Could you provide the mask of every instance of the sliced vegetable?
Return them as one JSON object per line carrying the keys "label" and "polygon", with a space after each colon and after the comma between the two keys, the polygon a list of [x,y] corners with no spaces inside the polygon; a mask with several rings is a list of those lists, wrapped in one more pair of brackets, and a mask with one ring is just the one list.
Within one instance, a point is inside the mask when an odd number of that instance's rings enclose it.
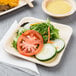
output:
{"label": "sliced vegetable", "polygon": [[56,54],[56,49],[52,44],[48,43],[49,44],[44,44],[44,46],[42,50],[36,55],[35,56],[38,60],[42,61],[46,61],[52,59]]}
{"label": "sliced vegetable", "polygon": [[[56,29],[48,20],[47,22],[37,23],[31,24],[33,23],[25,24],[27,25],[23,27],[19,27],[21,28],[17,31],[17,34],[14,40],[13,41],[12,46],[13,44],[13,47],[17,49],[19,53],[25,56],[31,56],[35,55],[36,58],[41,61],[47,61],[51,59],[55,56],[56,56],[56,53],[62,51],[65,45],[64,41],[61,39],[59,39],[59,33],[58,29]],[[44,43],[44,47],[43,45]]]}
{"label": "sliced vegetable", "polygon": [[18,38],[17,45],[17,50],[18,50],[20,54],[27,56],[31,56],[36,54],[40,52],[43,46],[43,39],[41,35],[36,31],[32,30],[29,30],[25,32]]}
{"label": "sliced vegetable", "polygon": [[51,44],[56,47],[58,53],[59,52],[60,52],[64,49],[65,45],[64,41],[61,39],[57,39],[53,41],[55,43]]}

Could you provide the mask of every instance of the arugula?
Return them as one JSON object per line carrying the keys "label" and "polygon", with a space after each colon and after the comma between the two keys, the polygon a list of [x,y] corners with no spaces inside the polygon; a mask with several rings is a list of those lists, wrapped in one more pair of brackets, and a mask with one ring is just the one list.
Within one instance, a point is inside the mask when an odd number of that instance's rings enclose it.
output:
{"label": "arugula", "polygon": [[46,42],[47,44],[48,38],[48,27],[50,27],[50,40],[54,40],[58,38],[59,38],[59,30],[54,27],[50,22],[48,19],[46,22],[41,23],[37,24],[33,24],[30,28],[31,30],[35,30],[41,34],[43,38],[45,44]]}

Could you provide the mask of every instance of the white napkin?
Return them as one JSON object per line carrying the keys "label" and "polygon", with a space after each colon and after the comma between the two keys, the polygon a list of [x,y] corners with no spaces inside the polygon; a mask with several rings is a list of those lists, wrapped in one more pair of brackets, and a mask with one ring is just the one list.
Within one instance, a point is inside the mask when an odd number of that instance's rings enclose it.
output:
{"label": "white napkin", "polygon": [[9,54],[4,50],[3,49],[2,45],[4,44],[5,40],[7,40],[8,36],[9,38],[9,33],[12,31],[14,31],[14,28],[18,26],[18,24],[16,20],[12,25],[11,27],[2,39],[0,43],[0,63],[5,63],[7,65],[11,64],[10,65],[10,66],[21,70],[28,73],[32,75],[39,75],[38,68],[37,70],[36,64],[33,63],[22,59],[20,59]]}

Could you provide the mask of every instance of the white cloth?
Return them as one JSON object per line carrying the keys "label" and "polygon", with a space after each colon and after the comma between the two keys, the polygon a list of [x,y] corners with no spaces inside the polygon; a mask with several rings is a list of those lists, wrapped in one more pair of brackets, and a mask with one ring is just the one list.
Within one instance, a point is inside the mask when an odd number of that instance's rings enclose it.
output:
{"label": "white cloth", "polygon": [[13,30],[14,32],[14,29],[17,25],[18,27],[18,24],[16,20],[12,25],[8,31],[5,35],[0,42],[0,63],[5,63],[3,64],[10,65],[12,67],[19,69],[32,75],[39,75],[38,68],[37,70],[36,64],[33,63],[19,58],[13,56],[9,54],[3,49],[2,45],[4,44],[5,40],[7,40],[8,37]]}

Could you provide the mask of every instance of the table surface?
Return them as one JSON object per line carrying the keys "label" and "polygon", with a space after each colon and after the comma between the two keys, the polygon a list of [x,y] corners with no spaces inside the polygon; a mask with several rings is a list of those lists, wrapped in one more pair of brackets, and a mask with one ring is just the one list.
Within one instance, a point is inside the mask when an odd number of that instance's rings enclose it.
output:
{"label": "table surface", "polygon": [[[72,15],[63,19],[55,19],[51,17],[44,13],[41,7],[42,1],[43,0],[35,0],[34,5],[36,7],[32,8],[29,8],[27,5],[25,8],[25,6],[19,9],[17,9],[17,10],[5,15],[1,16],[0,17],[0,39],[2,39],[2,38],[7,31],[10,27],[10,26],[14,21],[15,20],[19,21],[24,17],[30,17],[30,16],[42,19],[46,19],[48,18],[52,21],[58,22],[59,23],[66,24],[72,27],[73,29],[73,34],[67,47],[65,52],[59,65],[55,66],[57,67],[49,68],[38,65],[39,73],[40,71],[41,76],[75,76],[76,72],[76,58],[75,60],[76,56],[76,13],[75,13]],[[12,68],[8,66],[6,66],[0,63],[0,76],[30,76],[29,74],[22,72],[16,69]]]}

